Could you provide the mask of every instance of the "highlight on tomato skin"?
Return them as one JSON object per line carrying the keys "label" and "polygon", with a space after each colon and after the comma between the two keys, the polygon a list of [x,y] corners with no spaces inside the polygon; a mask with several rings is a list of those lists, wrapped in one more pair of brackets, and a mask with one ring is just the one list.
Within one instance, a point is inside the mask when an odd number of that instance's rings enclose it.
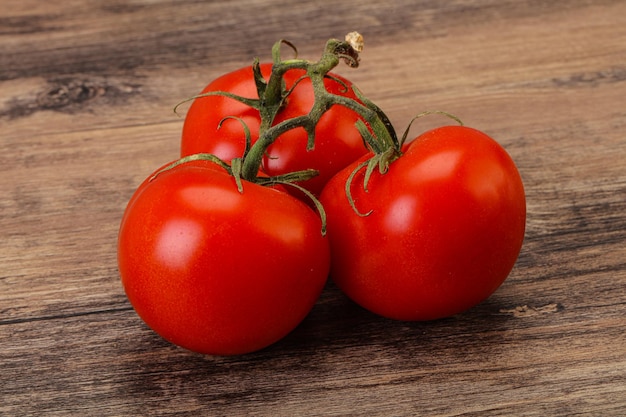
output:
{"label": "highlight on tomato skin", "polygon": [[161,169],[140,185],[128,204],[121,223],[118,241],[118,265],[123,286],[129,300],[140,317],[157,333],[170,342],[192,351],[215,355],[233,355],[253,352],[271,345],[289,334],[306,316],[314,306],[327,280],[330,258],[328,241],[320,232],[320,218],[310,207],[285,192],[245,182],[243,192],[239,192],[232,176],[208,161],[192,161],[165,171]]}
{"label": "highlight on tomato skin", "polygon": [[356,208],[367,215],[358,215],[350,205],[344,190],[347,179],[361,161],[356,162],[339,173],[328,183],[321,196],[321,201],[326,210],[332,257],[330,275],[339,288],[357,303],[374,313],[393,319],[412,321],[440,319],[463,312],[488,298],[505,280],[515,264],[523,243],[526,218],[525,194],[521,177],[512,159],[496,141],[480,131],[462,126],[445,126],[424,133],[404,147],[404,154],[391,164],[385,175],[374,171],[365,191],[363,187],[363,171],[358,172],[351,183],[351,192]]}

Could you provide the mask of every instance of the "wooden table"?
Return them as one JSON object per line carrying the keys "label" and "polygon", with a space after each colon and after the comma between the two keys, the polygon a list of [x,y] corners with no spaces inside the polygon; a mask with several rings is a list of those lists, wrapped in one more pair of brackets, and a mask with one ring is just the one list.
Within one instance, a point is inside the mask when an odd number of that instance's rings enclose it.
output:
{"label": "wooden table", "polygon": [[[626,416],[626,1],[469,1],[451,2],[356,0],[289,3],[257,0],[218,2],[158,0],[65,1],[3,0],[0,19],[0,416],[331,415]],[[116,236],[123,208],[136,187],[153,169],[177,157],[182,119],[171,112],[174,104],[196,93],[214,77],[252,62],[255,56],[269,60],[271,44],[283,37],[298,45],[302,57],[317,58],[326,40],[356,29],[365,35],[366,44],[360,69],[337,68],[388,113],[399,131],[421,110],[446,110],[497,139],[515,159],[525,182],[528,204],[527,234],[522,253],[508,280],[490,299],[464,314],[427,324],[396,322],[373,316],[353,304],[330,282],[317,305],[302,325],[280,343],[258,353],[235,357],[205,357],[170,345],[146,327],[131,308],[121,287],[116,262]],[[418,122],[414,133],[447,121],[435,116]]]}

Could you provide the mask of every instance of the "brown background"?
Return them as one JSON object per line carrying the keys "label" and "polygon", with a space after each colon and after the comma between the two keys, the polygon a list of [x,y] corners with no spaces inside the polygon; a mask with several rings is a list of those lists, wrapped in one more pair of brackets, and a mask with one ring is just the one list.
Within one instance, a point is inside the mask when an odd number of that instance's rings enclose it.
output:
{"label": "brown background", "polygon": [[[100,416],[169,415],[453,415],[620,416],[626,414],[626,138],[626,1],[378,1],[360,0],[301,2],[251,0],[211,1],[134,0],[92,1],[3,0],[0,19],[0,415]],[[463,315],[430,323],[399,323],[376,317],[351,304],[331,283],[306,321],[282,342],[256,354],[227,358],[199,356],[166,343],[142,324],[125,298],[116,267],[116,236],[121,214],[134,189],[153,169],[177,157],[182,119],[171,112],[174,104],[196,93],[214,77],[250,63],[255,55],[268,60],[272,43],[283,37],[297,44],[303,57],[316,59],[326,40],[354,30],[364,33],[366,44],[360,69],[337,68],[389,114],[399,131],[421,110],[447,110],[497,139],[516,160],[527,189],[528,223],[525,245],[510,278],[490,299]],[[415,132],[446,121],[435,117],[418,122]]]}

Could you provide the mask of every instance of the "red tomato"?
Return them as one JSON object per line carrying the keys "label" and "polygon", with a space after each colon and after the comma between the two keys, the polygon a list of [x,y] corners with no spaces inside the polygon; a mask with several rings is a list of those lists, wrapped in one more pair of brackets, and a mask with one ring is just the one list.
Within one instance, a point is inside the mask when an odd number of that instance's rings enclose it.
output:
{"label": "red tomato", "polygon": [[131,199],[123,216],[118,240],[118,261],[122,282],[128,298],[140,317],[163,338],[192,351],[221,355],[240,354],[259,350],[281,339],[299,324],[309,312],[318,298],[326,281],[330,262],[328,240],[322,236],[320,218],[307,205],[286,193],[243,181],[243,193],[238,192],[233,178],[209,161],[198,161],[179,165],[142,184]]}
{"label": "red tomato", "polygon": [[344,169],[328,183],[321,196],[328,218],[327,228],[331,246],[331,277],[346,294],[363,307],[382,316],[403,320],[427,320],[447,317],[464,311],[484,300],[498,288],[510,273],[521,249],[525,228],[526,209],[523,185],[515,164],[503,148],[482,132],[463,126],[446,126],[427,132],[405,147],[403,156],[390,164],[388,172],[381,174],[376,170],[370,179],[367,193],[363,188],[363,170],[357,174],[351,186],[356,206],[361,213],[372,212],[366,217],[357,216],[348,202],[345,192],[345,182],[359,162]]}
{"label": "red tomato", "polygon": [[[354,125],[360,117],[351,110],[336,104],[322,116],[316,128],[315,149],[307,151],[307,133],[301,128],[291,130],[281,135],[269,148],[261,169],[271,176],[307,169],[319,170],[319,176],[299,184],[318,196],[324,185],[335,173],[367,152],[360,134]],[[211,153],[227,161],[243,155],[245,144],[245,135],[241,123],[236,120],[225,120],[218,130],[218,126],[226,116],[237,117],[244,121],[250,130],[253,143],[259,136],[260,116],[258,111],[233,99],[220,96],[208,96],[195,99],[188,111],[183,125],[181,155],[186,156],[197,153]],[[248,98],[258,98],[252,67],[250,66],[224,75],[210,83],[202,92],[224,91]],[[276,115],[275,124],[308,113],[315,101],[309,78],[300,81],[288,97],[286,106]],[[349,81],[337,75],[331,75],[342,81],[345,85],[329,78],[325,82],[326,90],[332,93],[349,97],[356,100]],[[304,70],[289,70],[284,77],[287,90],[304,74]],[[261,64],[262,73],[267,80],[271,72],[271,64]]]}

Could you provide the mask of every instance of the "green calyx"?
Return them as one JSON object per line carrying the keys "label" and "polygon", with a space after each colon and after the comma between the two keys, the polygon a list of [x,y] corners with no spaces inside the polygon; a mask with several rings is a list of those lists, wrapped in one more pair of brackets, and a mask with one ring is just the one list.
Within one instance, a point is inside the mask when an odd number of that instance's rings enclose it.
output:
{"label": "green calyx", "polygon": [[[316,170],[304,170],[271,177],[257,177],[255,183],[265,186],[271,186],[280,185],[289,186],[297,189],[309,198],[313,203],[320,215],[322,225],[321,234],[326,235],[326,213],[318,199],[310,192],[296,183],[312,178],[318,174]],[[242,159],[238,158],[232,159],[230,165],[213,154],[205,153],[199,153],[184,157],[170,164],[153,174],[148,181],[153,181],[157,176],[182,164],[201,160],[213,162],[225,170],[230,175],[234,178],[239,192],[244,193],[243,184],[241,176]]]}
{"label": "green calyx", "polygon": [[[349,203],[357,215],[364,217],[372,213],[371,211],[364,213],[360,212],[356,206],[351,189],[355,177],[361,170],[365,169],[363,180],[363,188],[367,193],[370,179],[373,172],[377,169],[380,174],[385,174],[388,170],[391,163],[399,158],[402,154],[401,150],[405,143],[412,124],[417,120],[425,116],[435,114],[443,115],[452,119],[461,125],[464,123],[457,117],[449,113],[442,111],[425,111],[415,116],[409,123],[400,140],[398,140],[388,119],[382,111],[378,109],[378,114],[381,120],[389,130],[392,138],[392,143],[380,143],[377,138],[372,136],[363,123],[357,123],[357,127],[365,141],[369,144],[370,148],[374,151],[374,155],[370,158],[359,164],[350,174],[345,184],[345,192]],[[374,104],[370,102],[368,107],[375,108]],[[359,96],[360,99],[365,102],[365,99]]]}

